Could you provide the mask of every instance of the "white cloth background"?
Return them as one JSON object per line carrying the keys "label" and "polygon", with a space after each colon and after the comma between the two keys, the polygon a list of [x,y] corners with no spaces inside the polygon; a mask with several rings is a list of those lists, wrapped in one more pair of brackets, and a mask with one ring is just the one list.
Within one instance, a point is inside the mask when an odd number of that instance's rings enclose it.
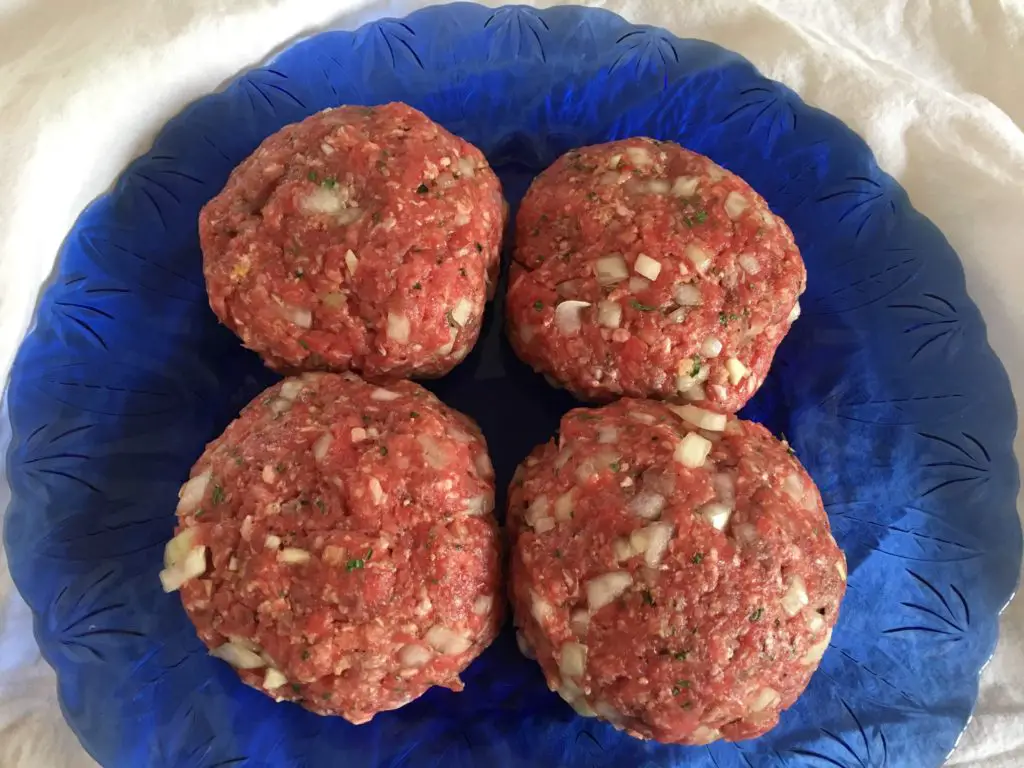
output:
{"label": "white cloth background", "polygon": [[[990,340],[1009,370],[1019,403],[1024,404],[1024,278],[1016,276],[1024,249],[1024,0],[589,0],[631,20],[665,27],[682,36],[705,38],[742,53],[770,77],[786,82],[809,102],[836,115],[867,139],[883,167],[907,188],[914,204],[941,227],[964,261],[969,289],[988,322]],[[130,159],[146,149],[159,126],[190,102],[299,36],[328,25],[351,28],[372,17],[402,15],[427,2],[411,0],[0,0],[0,214],[0,378],[5,376],[63,236],[83,207],[109,185]],[[32,638],[29,612],[13,589],[0,552],[0,768],[74,768],[93,765],[60,717],[52,672],[40,658]],[[1018,600],[1003,617],[1000,649],[985,672],[976,716],[949,764],[1000,768],[1024,764],[1024,602]],[[0,481],[0,509],[6,508],[6,484]],[[9,429],[0,424],[0,447],[6,444]]]}

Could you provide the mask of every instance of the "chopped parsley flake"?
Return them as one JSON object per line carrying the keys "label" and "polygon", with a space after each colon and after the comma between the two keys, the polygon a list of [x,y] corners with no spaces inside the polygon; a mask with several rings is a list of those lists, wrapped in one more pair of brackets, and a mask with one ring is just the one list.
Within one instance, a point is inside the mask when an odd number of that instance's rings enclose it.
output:
{"label": "chopped parsley flake", "polygon": [[537,311],[542,311],[544,307],[544,303],[540,300],[536,300],[533,304],[534,309]]}
{"label": "chopped parsley flake", "polygon": [[300,279],[304,277],[304,270],[300,268],[296,270],[295,269],[294,275],[296,278]]}
{"label": "chopped parsley flake", "polygon": [[680,651],[673,654],[674,659],[682,661],[686,660],[688,655],[688,651]]}
{"label": "chopped parsley flake", "polygon": [[330,700],[332,696],[332,692],[326,692],[322,694],[322,699],[325,700]]}
{"label": "chopped parsley flake", "polygon": [[651,592],[645,589],[642,593],[642,597],[645,604],[653,606],[655,605],[655,601]]}
{"label": "chopped parsley flake", "polygon": [[415,290],[421,290],[422,286],[421,282],[418,281],[413,284],[412,288]]}
{"label": "chopped parsley flake", "polygon": [[310,652],[307,650],[303,650],[301,654],[302,661],[303,660],[309,660],[310,656]]}
{"label": "chopped parsley flake", "polygon": [[687,680],[678,680],[675,684],[672,689],[672,694],[677,697],[682,691],[691,687],[691,681]]}
{"label": "chopped parsley flake", "polygon": [[204,513],[204,510],[200,508],[195,512],[194,517],[197,518],[201,517]]}
{"label": "chopped parsley flake", "polygon": [[360,559],[350,559],[346,564],[346,571],[350,572],[354,570],[361,569],[364,567],[365,563],[364,559],[358,558]]}
{"label": "chopped parsley flake", "polygon": [[301,685],[298,683],[291,683],[291,688],[294,693],[299,693],[301,690]]}
{"label": "chopped parsley flake", "polygon": [[724,327],[728,325],[729,322],[737,320],[740,316],[734,313],[719,312],[719,321],[720,325]]}
{"label": "chopped parsley flake", "polygon": [[483,246],[481,243],[477,242],[476,241],[475,246],[478,252],[482,252],[483,250]]}
{"label": "chopped parsley flake", "polygon": [[754,622],[759,621],[762,617],[764,612],[763,608],[759,607],[751,613],[750,617],[750,621]]}
{"label": "chopped parsley flake", "polygon": [[321,513],[326,513],[326,504],[322,498],[318,498],[314,501],[316,506]]}
{"label": "chopped parsley flake", "polygon": [[382,216],[379,211],[375,211],[371,216],[371,219],[374,224],[379,224],[382,220]]}
{"label": "chopped parsley flake", "polygon": [[419,412],[415,411],[411,411],[410,413],[410,417],[413,418],[417,418],[420,416]]}
{"label": "chopped parsley flake", "polygon": [[308,344],[305,340],[299,339],[298,344],[304,349],[308,350],[309,348]]}
{"label": "chopped parsley flake", "polygon": [[310,170],[307,176],[308,179],[313,182],[318,182],[318,175],[315,170]]}
{"label": "chopped parsley flake", "polygon": [[212,491],[211,497],[213,505],[219,505],[223,501],[225,496],[222,487],[218,484],[214,484]]}
{"label": "chopped parsley flake", "polygon": [[322,186],[328,189],[333,189],[337,184],[337,180],[331,177],[328,177],[321,182]]}
{"label": "chopped parsley flake", "polygon": [[561,549],[556,549],[554,552],[554,556],[558,559],[560,559],[563,557],[563,553]]}
{"label": "chopped parsley flake", "polygon": [[631,306],[635,309],[639,311],[649,312],[654,311],[656,307],[644,304],[635,299],[631,299]]}
{"label": "chopped parsley flake", "polygon": [[619,472],[621,468],[621,466],[620,462],[616,461],[614,462],[613,462],[609,465],[610,469],[614,472]]}
{"label": "chopped parsley flake", "polygon": [[699,373],[701,369],[702,365],[702,358],[698,355],[693,356],[693,363],[689,375],[691,377],[696,377]]}
{"label": "chopped parsley flake", "polygon": [[704,558],[704,554],[701,552],[697,552],[692,556],[691,561],[694,564],[700,564]]}
{"label": "chopped parsley flake", "polygon": [[379,452],[382,457],[388,455],[388,448],[385,446],[380,446],[379,451]]}
{"label": "chopped parsley flake", "polygon": [[430,191],[426,184],[421,184],[416,188],[416,192],[421,195],[426,194]]}

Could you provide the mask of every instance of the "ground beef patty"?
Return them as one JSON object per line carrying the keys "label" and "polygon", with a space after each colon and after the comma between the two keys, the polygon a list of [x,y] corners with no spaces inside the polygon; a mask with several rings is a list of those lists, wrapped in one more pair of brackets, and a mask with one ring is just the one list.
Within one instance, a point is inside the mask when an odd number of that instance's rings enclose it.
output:
{"label": "ground beef patty", "polygon": [[706,402],[725,412],[736,412],[763,383],[776,348],[799,312],[797,300],[807,284],[805,269],[789,228],[742,179],[676,144],[635,138],[569,152],[533,181],[518,214],[515,263],[512,268],[507,307],[511,343],[522,359],[584,399],[607,400],[619,395]]}
{"label": "ground beef patty", "polygon": [[803,691],[827,646],[845,587],[846,561],[833,539],[817,488],[799,462],[762,426],[695,407],[626,399],[598,410],[573,410],[562,419],[559,440],[538,447],[519,469],[510,492],[508,524],[512,542],[510,591],[522,647],[537,658],[550,685],[582,715],[600,717],[636,736],[669,743],[702,744],[721,738],[740,741],[767,732]]}
{"label": "ground beef patty", "polygon": [[199,227],[210,304],[217,316],[272,367],[286,371],[321,369],[358,371],[370,377],[436,376],[447,372],[465,357],[477,339],[486,300],[493,294],[506,211],[500,184],[480,151],[404,104],[391,104],[373,108],[348,106],[322,112],[272,135],[232,173],[224,190],[201,211]]}
{"label": "ground beef patty", "polygon": [[413,700],[434,684],[461,691],[460,672],[497,636],[502,614],[499,533],[493,514],[493,472],[482,434],[470,419],[450,409],[417,384],[402,382],[380,389],[353,376],[311,373],[279,383],[257,397],[219,438],[209,444],[180,493],[177,534],[167,547],[161,580],[167,592],[179,588],[186,611],[212,654],[234,666],[244,682],[279,700],[290,700],[320,714],[337,714],[357,724]]}

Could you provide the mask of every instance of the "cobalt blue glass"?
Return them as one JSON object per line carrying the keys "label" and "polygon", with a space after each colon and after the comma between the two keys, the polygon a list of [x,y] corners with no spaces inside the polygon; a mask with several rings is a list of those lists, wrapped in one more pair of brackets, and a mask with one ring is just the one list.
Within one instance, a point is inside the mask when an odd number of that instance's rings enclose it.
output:
{"label": "cobalt blue glass", "polygon": [[[461,3],[308,38],[185,110],[74,225],[14,369],[8,394],[14,439],[8,460],[13,499],[4,533],[13,578],[34,612],[38,644],[58,675],[63,712],[86,748],[105,766],[387,766],[493,766],[740,766],[936,766],[951,751],[975,704],[979,672],[995,648],[998,615],[1016,587],[1022,537],[1014,505],[1019,480],[1011,446],[1017,417],[1006,374],[986,342],[984,322],[967,295],[958,256],[854,133],[728,51],[588,8],[487,8]],[[535,664],[519,656],[508,632],[465,673],[465,693],[434,690],[415,703],[358,727],[273,701],[241,685],[230,668],[205,654],[175,595],[163,595],[157,579],[162,549],[172,530],[177,489],[200,451],[273,376],[216,321],[205,299],[196,223],[198,210],[265,136],[318,110],[344,103],[371,104],[405,100],[486,151],[515,206],[531,178],[569,148],[638,134],[677,141],[743,176],[790,223],[809,268],[803,315],[781,347],[768,382],[743,413],[786,435],[819,485],[850,568],[849,587],[833,642],[805,694],[769,735],[747,742],[688,749],[635,740],[597,721],[579,718],[546,687]],[[477,418],[488,436],[502,485],[531,447],[549,436],[572,401],[518,363],[501,337],[500,304],[491,309],[482,342],[462,367],[431,386],[445,401]]]}

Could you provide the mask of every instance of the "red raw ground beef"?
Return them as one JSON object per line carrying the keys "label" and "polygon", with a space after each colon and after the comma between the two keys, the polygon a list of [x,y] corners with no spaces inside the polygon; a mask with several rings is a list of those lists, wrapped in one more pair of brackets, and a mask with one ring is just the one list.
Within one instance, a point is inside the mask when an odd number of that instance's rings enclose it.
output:
{"label": "red raw ground beef", "polygon": [[273,368],[287,372],[306,370],[353,370],[372,378],[431,377],[447,373],[468,354],[478,338],[486,300],[493,295],[507,208],[499,182],[480,151],[405,104],[390,104],[373,108],[348,106],[321,112],[270,137],[232,173],[225,188],[201,211],[199,229],[210,305],[218,317]]}
{"label": "red raw ground beef", "polygon": [[668,142],[634,138],[568,152],[535,180],[518,212],[516,249],[507,302],[510,341],[520,358],[584,400],[606,401],[620,395],[705,403],[722,412],[736,412],[763,383],[776,349],[800,311],[797,299],[806,286],[806,271],[790,230],[747,183],[705,157]]}
{"label": "red raw ground beef", "polygon": [[846,560],[834,541],[816,486],[796,458],[762,426],[692,406],[625,399],[597,410],[577,409],[563,417],[559,439],[538,447],[520,467],[509,494],[508,523],[511,540],[510,591],[521,648],[539,661],[549,685],[582,715],[599,717],[636,736],[668,743],[705,744],[720,738],[741,741],[767,732],[805,689],[827,646],[846,585]]}
{"label": "red raw ground beef", "polygon": [[211,653],[233,665],[244,682],[279,700],[291,700],[319,714],[337,714],[357,724],[417,698],[434,684],[461,691],[460,672],[494,640],[503,618],[499,532],[493,515],[494,477],[483,436],[475,424],[411,381],[376,388],[352,375],[308,373],[274,385],[250,403],[222,435],[208,445],[179,494],[177,534],[167,546],[161,580],[167,592],[179,589],[186,611]]}

